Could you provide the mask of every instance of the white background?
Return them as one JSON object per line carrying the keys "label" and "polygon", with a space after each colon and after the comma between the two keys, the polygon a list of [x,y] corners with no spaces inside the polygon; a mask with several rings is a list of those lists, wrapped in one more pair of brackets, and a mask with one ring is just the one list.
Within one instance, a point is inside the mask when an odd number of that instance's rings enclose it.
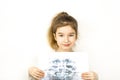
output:
{"label": "white background", "polygon": [[61,11],[66,11],[77,19],[79,24],[80,40],[79,38],[78,49],[81,51],[86,51],[89,53],[90,61],[90,68],[91,70],[96,72],[99,76],[99,80],[116,80],[114,79],[120,80],[120,57],[120,30],[120,5],[119,0],[0,0],[0,80],[27,80],[27,71],[28,67],[34,65],[31,63],[34,63],[33,56],[35,59],[35,55],[41,53],[41,51],[48,50],[50,49],[47,43],[46,36],[47,30],[49,26],[51,20],[53,16],[57,13]]}

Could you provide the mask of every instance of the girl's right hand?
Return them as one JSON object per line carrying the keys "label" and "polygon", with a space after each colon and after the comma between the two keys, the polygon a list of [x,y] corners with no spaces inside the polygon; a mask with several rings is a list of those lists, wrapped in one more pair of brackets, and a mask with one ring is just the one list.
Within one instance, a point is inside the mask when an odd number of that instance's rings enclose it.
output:
{"label": "girl's right hand", "polygon": [[37,80],[39,80],[44,77],[45,73],[43,71],[36,67],[30,67],[28,71],[28,72],[30,75],[31,76]]}

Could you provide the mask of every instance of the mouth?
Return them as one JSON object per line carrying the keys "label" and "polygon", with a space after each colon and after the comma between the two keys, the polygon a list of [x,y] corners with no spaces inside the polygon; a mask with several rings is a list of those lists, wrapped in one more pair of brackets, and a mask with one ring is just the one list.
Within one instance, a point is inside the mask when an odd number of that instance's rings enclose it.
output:
{"label": "mouth", "polygon": [[66,47],[69,47],[71,45],[69,44],[62,44]]}

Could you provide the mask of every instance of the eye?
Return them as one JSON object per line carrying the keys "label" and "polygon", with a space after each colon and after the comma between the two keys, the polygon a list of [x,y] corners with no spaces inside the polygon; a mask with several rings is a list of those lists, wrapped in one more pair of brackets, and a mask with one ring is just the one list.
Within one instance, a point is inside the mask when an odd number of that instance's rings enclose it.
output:
{"label": "eye", "polygon": [[63,37],[62,33],[61,35],[58,36]]}
{"label": "eye", "polygon": [[71,37],[72,37],[75,35],[73,34],[68,35]]}

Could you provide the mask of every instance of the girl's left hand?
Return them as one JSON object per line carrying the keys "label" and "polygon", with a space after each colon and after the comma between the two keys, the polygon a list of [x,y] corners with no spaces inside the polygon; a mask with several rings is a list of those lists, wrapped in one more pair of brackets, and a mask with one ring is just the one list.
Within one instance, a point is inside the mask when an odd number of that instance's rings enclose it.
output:
{"label": "girl's left hand", "polygon": [[83,72],[81,76],[83,80],[98,80],[98,77],[96,73],[94,72],[84,72],[84,74]]}

